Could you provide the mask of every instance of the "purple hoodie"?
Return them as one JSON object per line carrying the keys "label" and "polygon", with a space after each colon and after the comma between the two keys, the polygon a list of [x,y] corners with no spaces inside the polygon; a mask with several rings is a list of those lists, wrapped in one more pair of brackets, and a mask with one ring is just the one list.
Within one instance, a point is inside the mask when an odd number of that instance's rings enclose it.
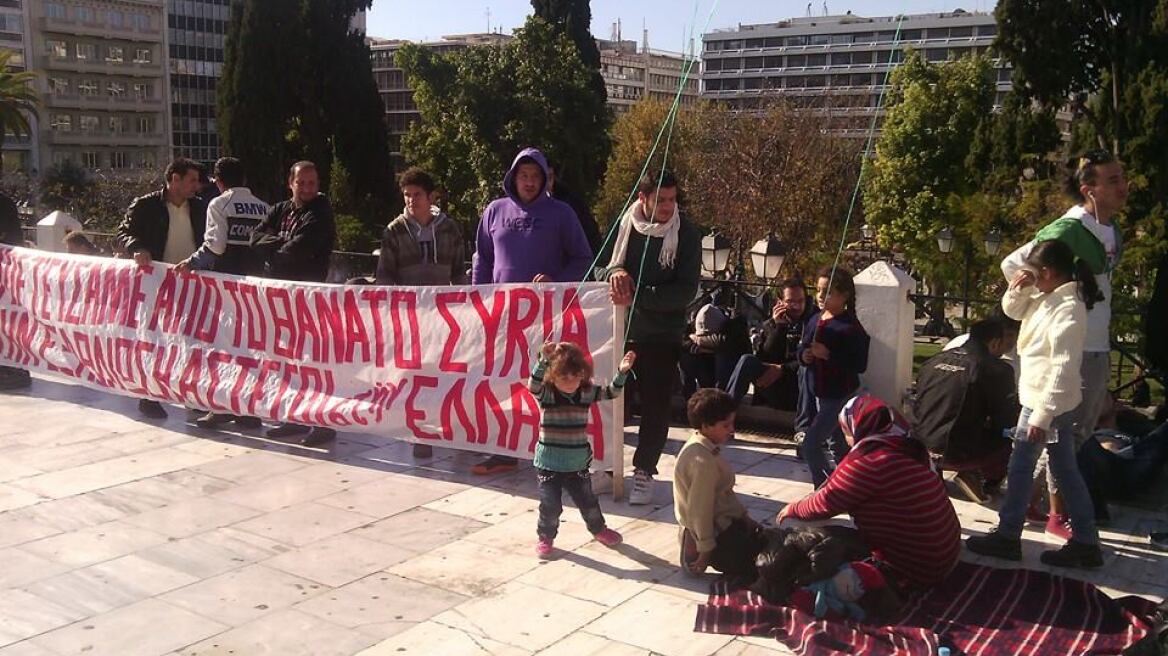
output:
{"label": "purple hoodie", "polygon": [[[546,187],[548,178],[546,158],[538,149],[526,148],[518,154],[502,183],[508,197],[498,199],[489,204],[485,210],[477,230],[476,249],[473,259],[472,284],[513,283],[530,283],[537,274],[545,274],[556,282],[578,282],[584,278],[593,260],[591,249],[578,220],[570,206],[549,196]],[[543,171],[545,188],[531,204],[525,204],[520,201],[515,185],[515,177],[519,165],[524,159],[538,164]]]}

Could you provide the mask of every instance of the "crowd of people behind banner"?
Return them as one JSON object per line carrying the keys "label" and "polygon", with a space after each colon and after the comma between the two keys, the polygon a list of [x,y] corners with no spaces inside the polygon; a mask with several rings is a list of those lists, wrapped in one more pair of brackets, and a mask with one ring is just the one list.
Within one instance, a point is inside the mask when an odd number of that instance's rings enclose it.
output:
{"label": "crowd of people behind banner", "polygon": [[[1113,218],[1124,206],[1128,192],[1122,165],[1105,151],[1091,152],[1069,163],[1067,190],[1075,205],[1001,263],[1008,287],[1000,308],[923,365],[912,405],[906,414],[862,391],[870,340],[856,312],[857,288],[849,271],[825,267],[807,282],[796,275],[780,283],[770,315],[756,322],[721,295],[693,310],[700,291],[701,232],[681,211],[681,183],[666,170],[638,181],[637,197],[604,240],[585,206],[555,181],[554,169],[537,148],[520,151],[502,181],[503,196],[486,206],[477,227],[469,272],[463,231],[436,204],[438,186],[428,173],[412,167],[398,177],[405,208],[383,231],[374,284],[411,286],[598,281],[608,283],[613,304],[629,307],[627,352],[613,381],[593,381],[590,360],[572,344],[546,344],[528,384],[541,409],[540,438],[534,454],[540,489],[537,554],[552,557],[564,490],[572,497],[596,539],[612,547],[622,538],[605,524],[595,494],[612,485],[611,472],[589,472],[592,457],[585,430],[589,406],[621,395],[627,384],[640,416],[629,504],[652,504],[659,461],[667,441],[675,392],[682,389],[693,434],[678,454],[673,486],[682,567],[696,575],[710,567],[737,576],[757,576],[756,561],[768,538],[734,494],[734,472],[720,452],[733,435],[737,406],[752,391],[753,402],[793,410],[796,443],[816,491],[779,511],[775,523],[850,515],[881,581],[903,587],[934,585],[948,574],[960,557],[960,525],[939,471],[956,471],[955,484],[970,500],[986,504],[1005,482],[997,529],[966,539],[967,548],[977,554],[1020,561],[1023,524],[1036,520],[1067,543],[1040,556],[1048,566],[1091,568],[1103,564],[1096,525],[1108,518],[1107,499],[1133,493],[1157,475],[1168,456],[1168,427],[1144,420],[1139,428],[1108,393],[1112,272],[1121,260],[1123,242]],[[288,174],[290,198],[271,206],[248,190],[243,162],[222,157],[212,171],[217,196],[200,197],[200,165],[181,158],[167,166],[164,188],[134,200],[117,230],[117,247],[143,267],[159,260],[188,275],[199,270],[324,283],[336,235],[333,214],[313,162],[296,162]],[[267,436],[318,448],[336,438],[332,429],[283,423],[267,430]],[[202,428],[261,428],[260,419],[210,412],[197,419]],[[840,568],[839,589],[862,595],[864,566]],[[514,471],[516,459],[493,455],[471,469],[477,475]],[[4,242],[22,244],[14,207],[2,206]],[[28,372],[3,367],[0,388],[27,386]],[[155,400],[141,399],[138,409],[147,419],[166,419],[167,411]],[[81,234],[70,234],[69,252],[98,252]],[[432,458],[431,446],[414,445],[416,459]],[[1049,491],[1049,513],[1039,509],[1044,487]]]}

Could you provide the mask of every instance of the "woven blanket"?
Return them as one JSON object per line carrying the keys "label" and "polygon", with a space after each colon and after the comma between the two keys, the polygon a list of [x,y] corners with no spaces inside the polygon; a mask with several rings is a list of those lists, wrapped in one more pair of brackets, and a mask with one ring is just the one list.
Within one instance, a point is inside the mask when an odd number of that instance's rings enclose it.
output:
{"label": "woven blanket", "polygon": [[1035,656],[1085,654],[1119,654],[1149,633],[1155,602],[1137,596],[1112,599],[1091,584],[1038,571],[995,568],[961,562],[946,580],[933,589],[908,599],[897,622],[886,626],[861,624],[848,620],[818,619],[794,608],[772,604],[746,589],[729,589],[724,581],[714,582],[708,603],[698,608],[695,630],[700,632],[774,637],[797,654],[812,656],[824,654],[897,654],[926,656],[936,654],[939,646],[949,646],[953,654]]}

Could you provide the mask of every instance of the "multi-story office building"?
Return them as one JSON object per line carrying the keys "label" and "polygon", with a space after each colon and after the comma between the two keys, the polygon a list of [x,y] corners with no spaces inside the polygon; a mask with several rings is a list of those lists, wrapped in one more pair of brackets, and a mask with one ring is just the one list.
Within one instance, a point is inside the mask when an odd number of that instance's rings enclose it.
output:
{"label": "multi-story office building", "polygon": [[[957,12],[914,15],[899,17],[869,18],[853,15],[796,18],[768,24],[745,25],[704,35],[702,97],[728,102],[732,107],[747,109],[758,105],[765,96],[780,96],[799,105],[830,112],[839,130],[852,135],[866,132],[873,114],[881,114],[880,98],[889,70],[903,60],[905,48],[917,49],[931,62],[952,60],[971,53],[989,53],[997,31],[993,14]],[[1010,87],[1011,71],[1004,59],[995,59],[998,104]]]}
{"label": "multi-story office building", "polygon": [[[395,53],[409,41],[400,40],[369,38],[373,74],[385,109],[391,155],[396,167],[402,166],[401,143],[402,137],[408,132],[410,124],[420,117],[413,99],[413,93],[408,84],[404,72],[395,62]],[[439,41],[421,43],[421,45],[439,52],[451,52],[472,46],[497,45],[513,38],[509,35],[498,33],[473,34],[445,36]]]}
{"label": "multi-story office building", "polygon": [[167,70],[171,119],[172,155],[188,157],[206,163],[211,163],[220,156],[220,143],[216,124],[217,84],[222,74],[225,41],[230,13],[230,0],[167,0],[168,56]]}
{"label": "multi-story office building", "polygon": [[69,160],[91,169],[155,168],[167,158],[169,138],[166,132],[168,109],[165,101],[164,40],[165,18],[163,0],[39,0],[30,3],[29,14],[33,56],[32,68],[37,71],[42,104],[39,134],[39,157],[42,168]]}
{"label": "multi-story office building", "polygon": [[[6,0],[0,3],[0,49],[13,52],[8,64],[12,71],[24,71],[30,67],[31,53],[27,31],[28,23],[27,5],[30,0]],[[18,135],[11,133],[4,135],[2,154],[2,169],[5,173],[18,171],[28,173],[38,169],[38,157],[34,136],[38,130],[36,116],[29,113],[26,117],[30,122],[31,134]]]}
{"label": "multi-story office building", "polygon": [[[680,54],[653,50],[648,47],[647,30],[639,52],[635,41],[621,40],[618,30],[614,29],[614,40],[597,40],[601,58],[601,72],[605,82],[608,104],[616,114],[623,113],[642,98],[653,98],[671,100],[675,97],[690,60]],[[684,106],[698,101],[700,72],[696,62],[691,63],[682,93],[681,102]]]}

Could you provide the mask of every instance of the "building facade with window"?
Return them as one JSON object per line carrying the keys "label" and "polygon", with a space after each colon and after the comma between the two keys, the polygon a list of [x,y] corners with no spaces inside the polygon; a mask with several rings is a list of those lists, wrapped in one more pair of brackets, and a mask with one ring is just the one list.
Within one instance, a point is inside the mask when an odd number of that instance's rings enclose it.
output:
{"label": "building facade with window", "polygon": [[699,97],[700,68],[698,62],[690,60],[680,54],[649,49],[647,35],[639,51],[635,41],[625,40],[597,40],[601,58],[601,72],[606,86],[607,103],[616,114],[623,113],[644,97],[672,101],[676,95],[684,76],[687,80],[682,90],[681,105],[695,104]]}
{"label": "building facade with window", "polygon": [[40,0],[29,3],[30,37],[42,104],[38,140],[39,158],[42,168],[68,161],[93,169],[113,169],[155,168],[168,159],[168,148],[164,34],[165,18],[163,0],[121,0],[112,3],[93,0]]}
{"label": "building facade with window", "polygon": [[170,109],[170,127],[173,155],[187,157],[210,165],[220,156],[221,148],[216,122],[217,104],[217,84],[222,75],[226,34],[230,17],[230,0],[167,0],[167,45],[169,57],[167,63]]}
{"label": "building facade with window", "polygon": [[[726,102],[739,110],[759,106],[767,96],[778,96],[808,108],[829,113],[838,132],[855,136],[865,135],[874,115],[883,115],[880,100],[888,71],[903,60],[906,48],[918,50],[931,62],[953,60],[966,55],[989,53],[997,31],[993,14],[957,12],[870,18],[853,15],[796,18],[769,24],[741,25],[735,28],[703,35],[702,97]],[[1003,58],[994,58],[998,105],[1011,87],[1011,68]]]}
{"label": "building facade with window", "polygon": [[[14,71],[24,71],[30,68],[31,51],[28,30],[28,5],[31,0],[5,0],[0,3],[0,49],[12,52],[8,67]],[[35,144],[35,136],[37,132],[37,116],[27,113],[31,133],[18,135],[12,132],[3,135],[2,161],[0,166],[4,172],[19,172],[30,173],[39,169],[38,154]]]}

